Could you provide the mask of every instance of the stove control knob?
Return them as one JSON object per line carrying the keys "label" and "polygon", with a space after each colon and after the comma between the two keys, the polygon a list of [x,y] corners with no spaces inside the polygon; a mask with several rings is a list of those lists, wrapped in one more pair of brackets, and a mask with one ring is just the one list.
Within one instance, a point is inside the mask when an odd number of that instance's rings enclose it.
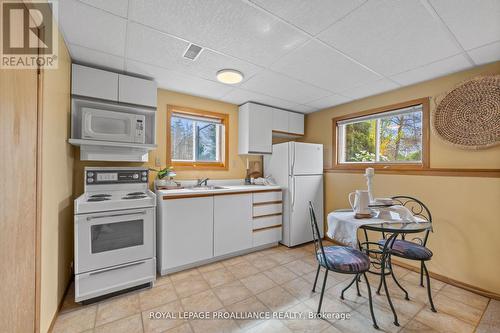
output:
{"label": "stove control knob", "polygon": [[142,177],[142,181],[147,181],[147,177]]}
{"label": "stove control knob", "polygon": [[134,173],[133,175],[133,179],[138,179],[139,178],[139,174],[138,173]]}
{"label": "stove control knob", "polygon": [[88,178],[88,182],[91,183],[95,182],[94,181],[94,179],[92,178]]}
{"label": "stove control knob", "polygon": [[87,175],[87,177],[93,177],[94,175],[94,173],[92,172],[88,172]]}
{"label": "stove control knob", "polygon": [[147,176],[147,172],[145,171],[143,171],[142,174],[142,176]]}

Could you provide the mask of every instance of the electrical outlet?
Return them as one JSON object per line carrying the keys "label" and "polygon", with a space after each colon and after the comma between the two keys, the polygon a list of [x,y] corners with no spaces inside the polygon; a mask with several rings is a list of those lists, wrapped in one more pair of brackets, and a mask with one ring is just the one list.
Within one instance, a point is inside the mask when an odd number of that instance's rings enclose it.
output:
{"label": "electrical outlet", "polygon": [[157,167],[161,167],[161,162],[160,157],[156,157],[155,162],[155,166]]}

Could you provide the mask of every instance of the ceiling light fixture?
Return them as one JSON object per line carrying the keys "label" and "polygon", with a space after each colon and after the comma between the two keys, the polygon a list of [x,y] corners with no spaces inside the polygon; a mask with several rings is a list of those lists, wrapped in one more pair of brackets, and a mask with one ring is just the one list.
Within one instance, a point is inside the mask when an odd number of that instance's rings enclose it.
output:
{"label": "ceiling light fixture", "polygon": [[244,77],[242,73],[239,71],[232,69],[224,69],[219,71],[218,71],[216,75],[218,81],[219,81],[226,84],[236,84],[242,81],[243,77]]}

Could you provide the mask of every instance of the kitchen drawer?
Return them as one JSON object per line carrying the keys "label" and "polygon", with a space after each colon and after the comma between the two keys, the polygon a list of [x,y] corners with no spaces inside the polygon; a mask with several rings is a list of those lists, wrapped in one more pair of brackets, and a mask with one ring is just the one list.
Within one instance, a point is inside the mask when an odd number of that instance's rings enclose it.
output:
{"label": "kitchen drawer", "polygon": [[282,237],[282,230],[281,226],[276,228],[264,229],[265,230],[255,231],[253,233],[253,246],[255,247],[272,243],[275,243],[281,241]]}
{"label": "kitchen drawer", "polygon": [[76,302],[100,296],[121,290],[154,281],[156,277],[156,267],[155,258],[144,260],[104,269],[75,275],[75,298]]}
{"label": "kitchen drawer", "polygon": [[258,229],[274,226],[283,224],[282,223],[282,215],[272,215],[274,216],[269,216],[258,218],[253,219],[253,230]]}
{"label": "kitchen drawer", "polygon": [[269,204],[263,205],[253,206],[253,217],[257,217],[259,216],[275,214],[282,213],[282,204],[280,203],[278,204]]}
{"label": "kitchen drawer", "polygon": [[274,202],[283,200],[282,199],[282,192],[283,191],[279,190],[278,191],[266,192],[254,192],[253,195],[253,203]]}

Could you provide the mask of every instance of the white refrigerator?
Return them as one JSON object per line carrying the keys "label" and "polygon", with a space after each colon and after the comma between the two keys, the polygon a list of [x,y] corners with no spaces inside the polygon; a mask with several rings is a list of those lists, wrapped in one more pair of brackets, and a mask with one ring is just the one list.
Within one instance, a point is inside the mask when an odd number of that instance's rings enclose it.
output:
{"label": "white refrigerator", "polygon": [[283,235],[281,243],[289,247],[312,241],[312,232],[308,205],[309,201],[313,202],[319,229],[323,238],[323,145],[297,142],[287,142],[273,145],[272,154],[264,156],[264,173],[266,177],[271,176],[283,189]]}

